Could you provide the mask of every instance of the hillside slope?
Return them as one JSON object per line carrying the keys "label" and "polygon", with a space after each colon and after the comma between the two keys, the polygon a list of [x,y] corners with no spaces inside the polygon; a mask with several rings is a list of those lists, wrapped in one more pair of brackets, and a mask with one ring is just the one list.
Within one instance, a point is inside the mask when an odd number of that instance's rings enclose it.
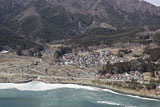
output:
{"label": "hillside slope", "polygon": [[0,24],[6,26],[16,34],[22,37],[28,38],[32,40],[38,40],[45,41],[49,40],[66,38],[69,36],[74,36],[85,32],[91,29],[99,27],[106,28],[117,29],[124,28],[122,29],[128,28],[148,26],[156,26],[160,24],[160,9],[153,5],[143,1],[135,0],[0,0]]}

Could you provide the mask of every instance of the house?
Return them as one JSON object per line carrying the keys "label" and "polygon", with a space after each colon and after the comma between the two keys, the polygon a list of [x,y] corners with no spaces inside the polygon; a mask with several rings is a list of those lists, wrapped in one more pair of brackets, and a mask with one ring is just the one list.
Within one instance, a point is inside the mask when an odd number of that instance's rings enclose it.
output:
{"label": "house", "polygon": [[115,74],[111,76],[111,79],[114,79],[118,80],[119,79],[119,75],[117,74]]}
{"label": "house", "polygon": [[112,74],[108,73],[107,72],[106,77],[110,77],[111,75]]}
{"label": "house", "polygon": [[155,77],[160,78],[160,71],[155,71]]}
{"label": "house", "polygon": [[143,73],[144,79],[145,80],[150,81],[152,79],[151,74],[151,72],[145,72],[147,73]]}
{"label": "house", "polygon": [[159,88],[160,90],[160,82],[157,86],[157,88]]}
{"label": "house", "polygon": [[10,52],[6,50],[1,50],[3,51],[0,51],[1,54],[5,54]]}
{"label": "house", "polygon": [[156,88],[156,93],[159,94],[160,94],[160,84],[158,84]]}

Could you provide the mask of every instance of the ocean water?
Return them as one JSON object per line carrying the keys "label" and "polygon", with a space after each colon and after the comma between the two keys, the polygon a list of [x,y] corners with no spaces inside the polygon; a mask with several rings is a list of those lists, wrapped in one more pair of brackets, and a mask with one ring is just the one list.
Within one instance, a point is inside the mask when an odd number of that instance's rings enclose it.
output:
{"label": "ocean water", "polygon": [[126,95],[117,93],[110,90],[105,89],[101,89],[92,87],[76,85],[68,84],[46,84],[42,82],[30,82],[32,83],[20,84],[10,84],[12,83],[5,84],[1,83],[0,86],[0,107],[160,107],[160,101],[152,99],[139,97],[137,96]]}

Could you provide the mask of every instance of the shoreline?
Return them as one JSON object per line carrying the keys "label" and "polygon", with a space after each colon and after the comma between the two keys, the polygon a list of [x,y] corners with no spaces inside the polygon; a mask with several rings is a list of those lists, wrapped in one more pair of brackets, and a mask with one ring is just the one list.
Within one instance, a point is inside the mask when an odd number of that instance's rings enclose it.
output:
{"label": "shoreline", "polygon": [[[131,92],[132,90],[129,91],[129,88],[128,91],[121,89],[120,89],[106,85],[102,85],[90,83],[87,82],[87,83],[80,82],[82,81],[74,82],[73,81],[71,82],[64,81],[66,82],[62,81],[64,82],[58,82],[54,81],[56,82],[52,81],[40,80],[34,80],[32,81],[26,81],[16,82],[12,84],[18,84],[29,83],[35,81],[43,82],[49,84],[73,84],[77,85],[86,86],[98,88],[103,89],[107,89],[117,93],[121,95],[127,95],[129,97],[133,97],[131,96],[135,97],[138,96],[136,97],[148,98],[152,100],[156,100],[160,101],[160,96],[153,96],[155,95],[151,96],[153,95],[147,95],[136,93]],[[8,82],[11,83],[13,82]]]}
{"label": "shoreline", "polygon": [[[82,83],[83,84],[79,83],[81,84],[74,83],[70,83],[73,84],[75,84],[83,86],[88,86],[102,89],[107,89],[120,94],[121,95],[132,95],[129,97],[133,96],[136,97],[136,96],[144,98],[150,98],[151,99],[160,101],[160,97],[156,96],[145,95],[141,94],[128,92],[120,89],[113,88],[109,86],[105,85],[92,84],[88,84]],[[70,84],[68,83],[58,83],[61,84]]]}
{"label": "shoreline", "polygon": [[120,94],[123,95],[132,95],[129,97],[133,96],[136,97],[136,96],[144,98],[150,98],[151,99],[160,101],[160,97],[154,96],[146,95],[135,93],[128,92],[120,89],[112,88],[111,87],[106,85],[107,86],[102,85],[90,84],[82,84],[82,86],[88,86],[95,87],[103,89],[107,89]]}

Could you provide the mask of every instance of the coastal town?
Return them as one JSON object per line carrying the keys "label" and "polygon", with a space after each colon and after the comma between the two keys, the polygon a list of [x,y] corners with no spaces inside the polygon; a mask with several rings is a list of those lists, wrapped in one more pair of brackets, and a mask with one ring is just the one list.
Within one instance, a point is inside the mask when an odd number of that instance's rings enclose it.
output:
{"label": "coastal town", "polygon": [[160,0],[0,0],[0,107],[160,107]]}
{"label": "coastal town", "polygon": [[[141,49],[140,48],[138,52],[136,49],[138,47],[135,47],[131,49],[125,49],[119,48],[121,49],[115,48],[110,48],[95,50],[91,52],[87,51],[82,51],[74,53],[70,53],[64,54],[61,58],[60,56],[58,63],[57,61],[55,65],[52,65],[53,66],[57,66],[61,67],[59,70],[64,67],[71,66],[75,68],[80,69],[85,72],[91,72],[93,73],[95,77],[112,79],[121,80],[132,80],[130,79],[142,80],[142,81],[147,79],[142,72],[136,71],[130,71],[129,73],[125,72],[121,74],[117,74],[105,73],[107,74],[100,76],[102,75],[98,74],[98,70],[108,63],[112,64],[128,62],[132,60],[135,60],[139,58],[147,59],[149,57],[146,55],[142,55],[143,50]],[[45,71],[46,72],[50,72],[49,69],[50,69],[51,65],[47,65],[48,61],[51,63],[55,62],[53,60],[52,62],[55,53],[55,49],[51,52],[52,49],[48,50],[46,50],[42,52],[42,58],[38,59],[37,57],[35,62],[34,60],[32,63],[33,64],[26,65],[27,67],[31,66],[38,71],[43,73]],[[0,52],[1,56],[1,60],[9,55],[10,57],[14,55],[11,55],[8,51],[4,50]],[[40,71],[42,70],[36,66],[42,66],[41,64],[45,65],[46,67],[43,68],[44,71]],[[46,64],[43,63],[46,62]],[[87,71],[84,70],[88,69],[87,70]],[[94,70],[94,71],[92,70],[93,68]],[[16,58],[15,55],[14,57]],[[44,74],[46,74],[45,72]],[[27,59],[27,56],[26,57]],[[23,69],[22,70],[23,72]]]}
{"label": "coastal town", "polygon": [[[160,71],[151,72],[147,71],[147,68],[141,68],[144,66],[148,66],[146,62],[150,56],[143,53],[145,46],[143,45],[140,47],[135,46],[123,48],[122,47],[118,48],[110,47],[98,49],[94,49],[89,51],[86,50],[74,52],[67,52],[61,56],[57,58],[57,53],[63,46],[59,44],[54,45],[48,45],[44,50],[40,52],[42,57],[37,56],[39,53],[34,53],[32,57],[27,55],[20,56],[14,51],[2,50],[0,53],[0,82],[10,83],[11,82],[20,83],[32,81],[42,81],[52,83],[66,83],[89,84],[93,84],[91,83],[100,84],[108,84],[115,87],[117,83],[122,84],[129,85],[134,83],[131,82],[136,82],[136,84],[150,84],[150,81],[156,81],[160,81]],[[155,86],[157,91],[153,93],[159,93],[160,87],[159,82],[156,82]],[[26,51],[23,52],[26,54]]]}
{"label": "coastal town", "polygon": [[[142,57],[142,53],[140,54],[140,53],[142,50],[138,53],[136,53],[140,55],[135,55],[136,54],[132,52],[132,50],[126,49],[121,49],[117,50],[113,49],[108,50],[106,49],[102,49],[92,52],[86,52],[73,53],[65,54],[60,60],[60,65],[62,66],[66,66],[68,65],[78,67],[82,69],[97,67],[102,67],[107,64],[109,63],[112,64],[127,62],[132,61],[130,60],[135,60],[139,58],[147,59],[149,56],[146,55]],[[97,77],[111,79],[120,80],[124,80],[124,81],[128,80],[128,81],[133,79],[141,81],[145,81],[145,80],[149,79],[150,73],[144,73],[137,71],[130,71],[129,73],[125,72],[121,74],[115,74],[105,73],[107,74],[100,76],[101,75],[97,75]],[[160,73],[159,71],[158,74]],[[133,50],[134,51],[134,48]]]}

